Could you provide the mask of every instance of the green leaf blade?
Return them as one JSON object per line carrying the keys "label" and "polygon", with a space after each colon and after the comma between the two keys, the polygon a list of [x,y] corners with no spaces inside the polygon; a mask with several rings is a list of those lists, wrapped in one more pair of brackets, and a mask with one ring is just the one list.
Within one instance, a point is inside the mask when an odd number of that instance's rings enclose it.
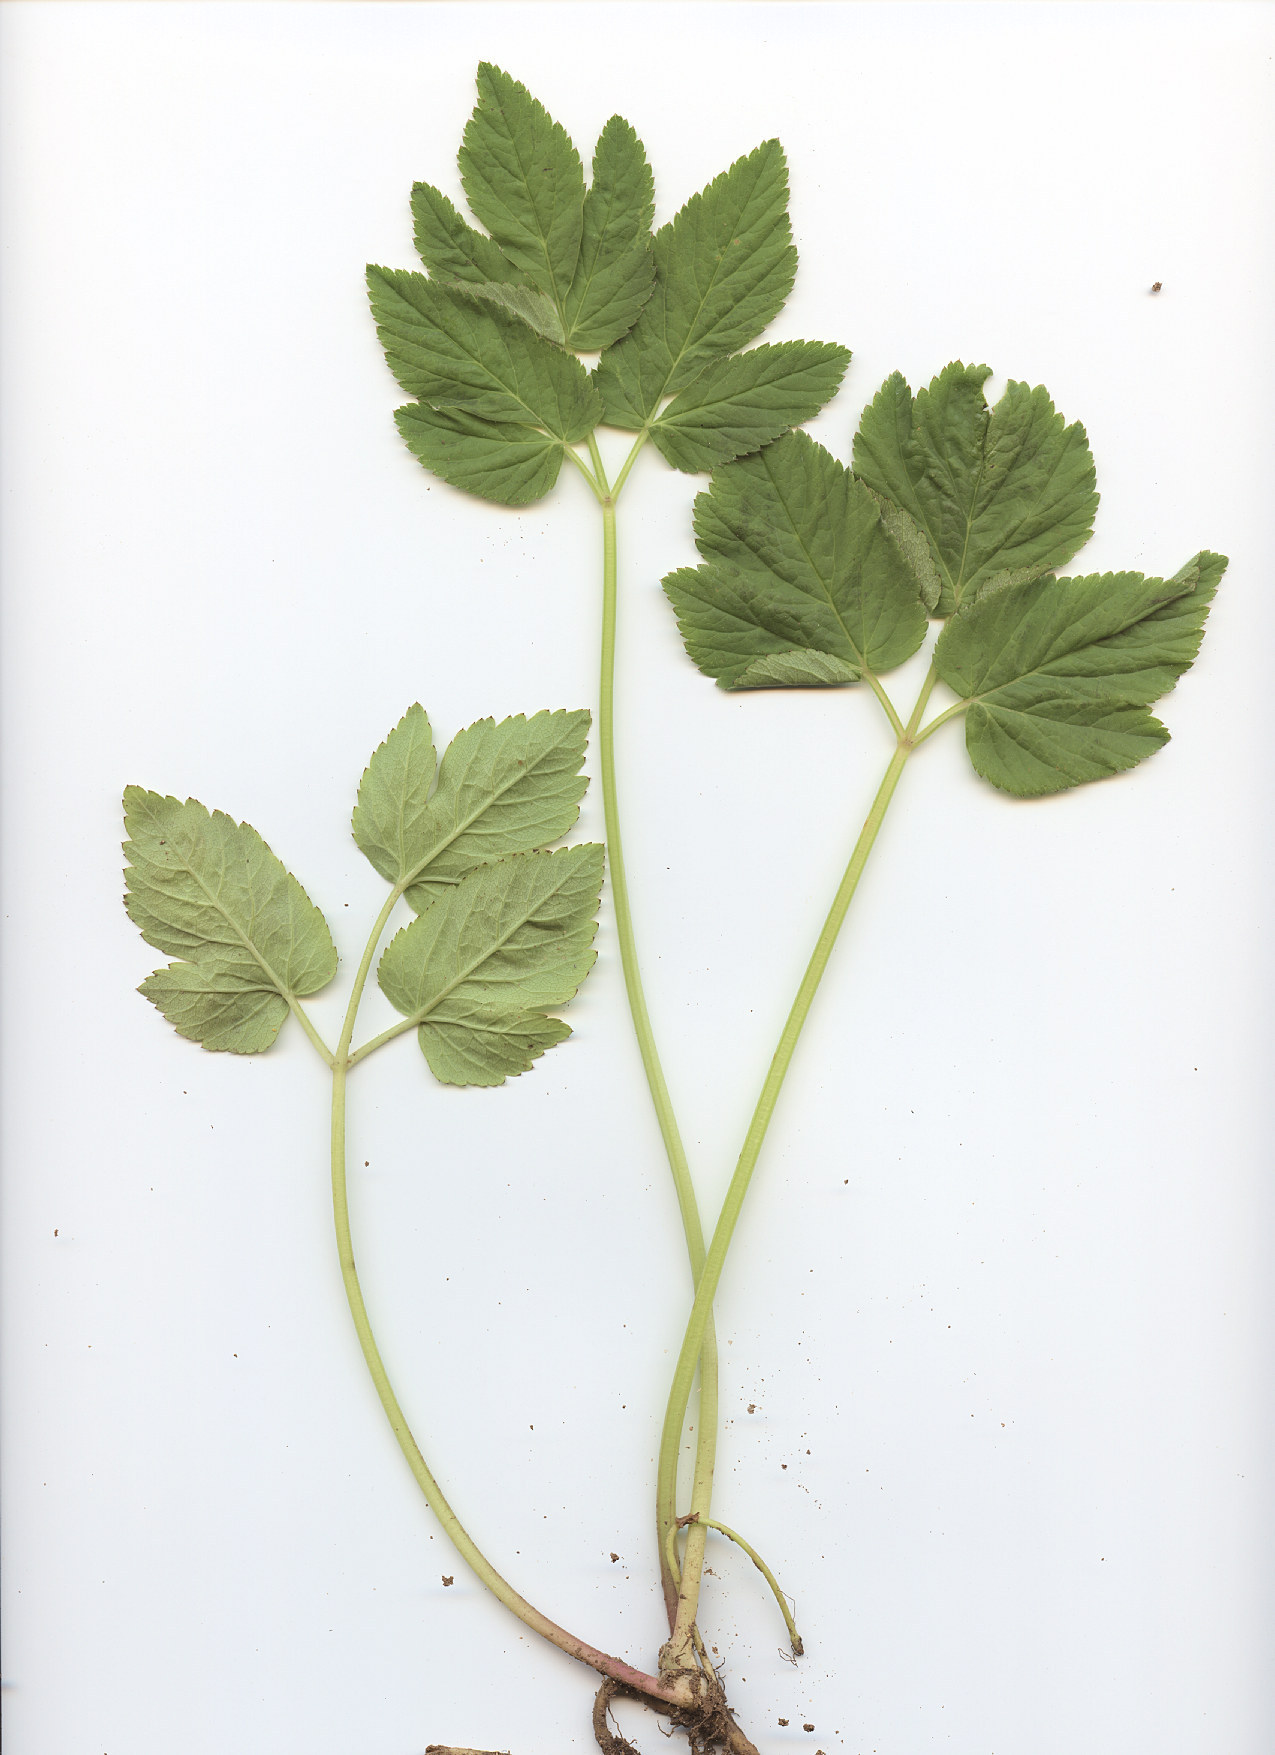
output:
{"label": "green leaf blade", "polygon": [[562,307],[571,286],[579,255],[585,203],[583,168],[568,135],[519,82],[487,62],[478,70],[479,101],[466,127],[459,159],[462,182],[471,209],[506,255],[532,284]]}
{"label": "green leaf blade", "polygon": [[510,282],[518,279],[518,272],[495,241],[469,225],[446,195],[431,185],[417,182],[412,188],[411,201],[416,249],[430,274],[441,279],[452,279],[475,285]]}
{"label": "green leaf blade", "polygon": [[289,1012],[288,1001],[242,966],[225,967],[179,962],[154,972],[137,990],[152,1003],[183,1037],[197,1042],[210,1051],[246,1054],[266,1051],[273,1043]]}
{"label": "green leaf blade", "polygon": [[589,353],[607,347],[630,329],[653,290],[655,269],[651,249],[650,229],[654,211],[654,181],[641,141],[628,123],[614,115],[604,127],[595,151],[591,186],[585,198],[580,254],[564,308],[570,347]]}
{"label": "green leaf blade", "polygon": [[1067,563],[1091,533],[1098,497],[1094,489],[1094,465],[1083,426],[1065,423],[1043,388],[1012,382],[993,410],[988,408],[983,389],[990,368],[954,362],[914,398],[901,374],[893,374],[863,415],[854,448],[854,470],[868,486],[903,510],[925,534],[942,584],[933,612],[944,617],[999,573],[1013,571],[1039,574]]}
{"label": "green leaf blade", "polygon": [[457,734],[443,755],[437,785],[423,824],[425,846],[419,865],[420,878],[407,891],[408,902],[420,912],[475,867],[540,848],[566,834],[577,820],[579,803],[588,785],[581,771],[590,721],[587,711],[547,710],[526,718],[520,715],[497,722],[485,718]]}
{"label": "green leaf blade", "polygon": [[269,1045],[293,1000],[324,987],[336,971],[337,954],[323,916],[253,828],[200,805],[129,786],[125,793],[126,910],[149,944],[183,961],[149,977],[142,990],[186,1036],[238,1052],[254,1052]]}
{"label": "green leaf blade", "polygon": [[1193,663],[1202,643],[1206,619],[1228,563],[1226,556],[1202,550],[1165,584],[1184,589],[1123,633],[1119,640],[1109,642],[1108,663],[1134,697],[1150,703],[1169,691]]}
{"label": "green leaf blade", "polygon": [[[511,1063],[516,1050],[529,1063],[549,1042],[546,1013],[569,1002],[591,967],[603,870],[603,848],[592,845],[547,852],[530,852],[473,869],[392,939],[379,962],[378,981],[393,1006],[419,1026],[422,1050],[437,1055],[449,1082],[496,1083],[526,1067]],[[457,1077],[461,1060],[455,1036],[465,1030],[464,1055],[487,1070],[489,1077]]]}
{"label": "green leaf blade", "polygon": [[630,333],[603,354],[595,376],[604,399],[609,424],[636,430],[654,417],[663,398],[686,387],[706,364],[752,341],[782,308],[795,278],[796,261],[787,209],[788,193],[786,164],[780,144],[772,139],[739,160],[696,195],[654,237],[655,287]]}
{"label": "green leaf blade", "polygon": [[796,341],[769,345],[711,363],[661,413],[651,428],[652,439],[671,466],[687,472],[706,472],[759,449],[813,417],[836,394],[851,356],[848,350],[837,345]]}
{"label": "green leaf blade", "polygon": [[404,390],[434,407],[456,410],[494,422],[510,422],[543,429],[565,444],[587,437],[601,417],[601,402],[580,362],[529,330],[521,321],[457,288],[443,288],[419,274],[370,266],[367,277],[373,312],[389,366]]}
{"label": "green leaf blade", "polygon": [[1164,745],[1169,733],[1146,709],[1174,684],[1198,651],[1204,618],[1226,562],[1219,556],[1203,553],[1170,581],[1131,573],[1011,581],[971,599],[952,616],[935,649],[935,665],[944,682],[970,704],[966,713],[966,743],[975,769],[992,784],[1017,796],[1040,796],[1129,769]]}
{"label": "green leaf blade", "polygon": [[437,1014],[418,1028],[418,1042],[432,1073],[439,1082],[461,1086],[496,1086],[532,1068],[537,1057],[572,1035],[570,1027],[559,1019],[533,1011],[509,1016],[497,1009],[489,1014],[483,1007],[449,1007],[447,1016]]}
{"label": "green leaf blade", "polygon": [[1023,689],[1017,692],[1017,698],[975,703],[966,714],[966,745],[974,770],[998,789],[1020,798],[1042,797],[1126,771],[1153,754],[1169,740],[1167,729],[1146,710],[1132,707],[1103,708],[1091,702],[1079,702],[1045,689]]}
{"label": "green leaf blade", "polygon": [[913,579],[884,528],[875,499],[833,456],[803,433],[791,433],[756,455],[725,466],[695,503],[695,532],[704,565],[673,574],[664,582],[693,662],[725,688],[769,686],[827,686],[856,680],[864,670],[886,671],[907,659],[922,643],[928,622]]}
{"label": "green leaf blade", "polygon": [[392,884],[405,880],[418,866],[429,850],[428,802],[436,771],[435,747],[429,720],[420,704],[415,702],[373,754],[361,780],[351,821],[354,840],[376,870]]}
{"label": "green leaf blade", "polygon": [[530,426],[484,420],[461,412],[414,402],[395,411],[395,423],[409,450],[425,468],[455,487],[500,505],[523,506],[544,498],[556,484],[565,453],[562,443]]}

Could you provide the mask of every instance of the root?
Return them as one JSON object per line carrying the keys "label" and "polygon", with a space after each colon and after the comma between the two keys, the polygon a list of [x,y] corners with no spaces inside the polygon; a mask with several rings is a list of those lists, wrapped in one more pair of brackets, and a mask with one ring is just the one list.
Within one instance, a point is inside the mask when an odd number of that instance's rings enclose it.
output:
{"label": "root", "polygon": [[611,1700],[618,1695],[635,1698],[642,1698],[608,1677],[602,1681],[595,1698],[593,1710],[593,1730],[601,1755],[640,1755],[635,1747],[619,1733],[611,1729],[608,1714]]}
{"label": "root", "polygon": [[759,1755],[754,1745],[737,1726],[729,1709],[720,1679],[711,1672],[700,1677],[699,1698],[693,1707],[673,1707],[610,1679],[605,1679],[596,1694],[593,1711],[593,1730],[601,1755],[639,1755],[639,1751],[622,1734],[612,1729],[609,1719],[609,1704],[617,1697],[632,1698],[667,1716],[671,1724],[685,1731],[691,1755]]}

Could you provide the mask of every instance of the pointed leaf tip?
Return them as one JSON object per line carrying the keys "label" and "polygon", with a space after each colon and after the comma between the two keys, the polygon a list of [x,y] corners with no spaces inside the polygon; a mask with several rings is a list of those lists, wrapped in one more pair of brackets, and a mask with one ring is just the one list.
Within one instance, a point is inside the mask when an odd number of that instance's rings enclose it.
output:
{"label": "pointed leaf tip", "polygon": [[471,209],[509,259],[528,281],[560,306],[569,293],[579,257],[585,198],[583,167],[568,134],[522,84],[491,63],[481,63],[477,76],[478,103],[465,129],[459,160],[462,183]]}

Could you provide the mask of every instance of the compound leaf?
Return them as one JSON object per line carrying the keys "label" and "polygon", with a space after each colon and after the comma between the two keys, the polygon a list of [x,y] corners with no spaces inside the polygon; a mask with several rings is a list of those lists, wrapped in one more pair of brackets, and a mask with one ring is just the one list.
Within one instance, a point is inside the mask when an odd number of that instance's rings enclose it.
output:
{"label": "compound leaf", "polygon": [[579,258],[564,309],[568,330],[568,345],[581,352],[605,348],[630,329],[651,292],[654,280],[650,233],[654,209],[654,180],[642,145],[631,125],[616,115],[604,127],[595,151],[591,186],[585,198]]}
{"label": "compound leaf", "polygon": [[587,787],[587,777],[580,773],[591,716],[585,711],[541,711],[528,719],[520,715],[497,722],[485,718],[457,734],[442,756],[437,787],[423,820],[417,880],[407,892],[407,900],[420,912],[474,867],[542,847],[566,834],[577,819],[579,802]]}
{"label": "compound leaf", "polygon": [[432,838],[428,823],[428,801],[436,770],[435,748],[429,721],[421,705],[413,704],[371,758],[361,780],[351,822],[355,842],[381,875],[393,884],[408,878],[428,855]]}
{"label": "compound leaf", "polygon": [[1146,707],[1173,686],[1198,652],[1205,616],[1227,562],[1205,551],[1171,579],[1148,578],[1134,572],[1059,579],[1046,577],[991,586],[955,612],[936,645],[935,665],[944,682],[969,704],[965,714],[967,747],[975,769],[995,786],[1019,796],[1040,796],[1128,769],[1162,746],[1169,734]]}
{"label": "compound leaf", "polygon": [[472,870],[391,940],[378,965],[379,984],[394,1007],[418,1025],[419,1043],[435,1075],[445,1082],[495,1084],[529,1067],[539,1053],[566,1034],[566,1026],[551,1024],[547,1012],[568,1002],[594,962],[593,940],[603,872],[603,848],[590,845],[549,852],[524,853]]}
{"label": "compound leaf", "polygon": [[430,405],[458,410],[490,421],[520,423],[544,429],[563,442],[575,442],[590,433],[601,417],[601,403],[579,361],[529,330],[523,322],[472,297],[472,289],[445,288],[416,273],[371,266],[367,276],[373,312],[388,363],[403,388]]}
{"label": "compound leaf", "polygon": [[454,410],[432,408],[423,403],[412,403],[395,411],[395,422],[409,449],[425,467],[452,485],[498,504],[513,506],[527,505],[545,496],[556,483],[565,453],[561,442],[530,426],[486,420]]}
{"label": "compound leaf", "polygon": [[851,356],[848,349],[832,344],[795,341],[765,346],[711,363],[661,413],[651,429],[653,441],[671,465],[686,472],[706,472],[758,449],[813,417],[837,391]]}
{"label": "compound leaf", "polygon": [[912,574],[883,525],[878,505],[869,491],[808,435],[792,432],[756,455],[725,466],[695,503],[695,534],[705,564],[673,573],[664,581],[689,653],[699,668],[726,688],[836,685],[894,667],[915,652],[924,639],[928,619]]}
{"label": "compound leaf", "polygon": [[954,363],[914,398],[901,374],[894,374],[865,411],[854,443],[854,469],[867,485],[903,510],[924,532],[942,584],[933,612],[945,616],[997,573],[1013,570],[1030,577],[1066,563],[1090,535],[1097,503],[1093,461],[1082,425],[1065,423],[1043,388],[1013,382],[990,411],[982,389],[990,368]]}
{"label": "compound leaf", "polygon": [[783,306],[795,277],[796,261],[787,209],[787,170],[781,146],[772,139],[739,160],[690,200],[654,238],[655,287],[631,331],[602,355],[596,374],[610,425],[637,430],[655,415],[663,398],[686,387],[706,363],[752,341]]}
{"label": "compound leaf", "polygon": [[126,910],[149,944],[184,961],[151,975],[143,990],[183,1034],[212,1047],[250,1053],[270,1045],[293,999],[316,991],[332,979],[338,958],[323,916],[253,828],[200,805],[129,786],[125,793]]}
{"label": "compound leaf", "polygon": [[534,286],[562,307],[571,287],[580,251],[585,196],[582,163],[567,134],[519,82],[487,62],[478,69],[479,101],[466,127],[459,158],[462,181],[470,207],[506,255]]}

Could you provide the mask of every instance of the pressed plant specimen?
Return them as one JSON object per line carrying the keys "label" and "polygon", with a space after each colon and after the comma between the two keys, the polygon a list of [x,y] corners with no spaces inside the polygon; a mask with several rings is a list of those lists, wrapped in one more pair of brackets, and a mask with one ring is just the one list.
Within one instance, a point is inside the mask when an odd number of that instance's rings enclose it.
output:
{"label": "pressed plant specimen", "polygon": [[[975,771],[1004,793],[1034,798],[1122,772],[1156,751],[1169,735],[1149,710],[1193,661],[1225,560],[1203,551],[1169,578],[1128,572],[1059,577],[1093,530],[1095,469],[1083,427],[1065,420],[1042,388],[1015,382],[989,407],[985,367],[951,363],[918,395],[896,373],[863,413],[849,467],[797,429],[836,393],[850,358],[842,346],[801,340],[749,347],[784,304],[795,275],[783,151],[771,140],[728,167],[653,236],[654,181],[634,129],[613,117],[597,142],[590,183],[568,135],[515,79],[486,64],[460,153],[461,182],[480,231],[433,185],[412,190],[416,243],[426,271],[369,268],[372,308],[391,371],[414,400],[395,416],[405,442],[427,468],[462,490],[513,508],[545,497],[568,462],[600,506],[602,618],[597,730],[610,893],[633,1026],[679,1204],[689,1264],[686,1329],[665,1413],[654,1486],[657,1545],[669,1632],[653,1669],[613,1656],[554,1623],[506,1580],[458,1521],[404,1416],[379,1356],[355,1271],[345,1184],[345,1081],[383,1043],[414,1028],[434,1076],[453,1085],[499,1085],[569,1033],[557,1016],[587,972],[603,873],[600,847],[550,848],[575,822],[588,716],[558,711],[469,727],[436,763],[428,720],[412,707],[367,765],[352,823],[357,843],[391,887],[357,967],[339,1041],[324,1043],[301,1002],[334,976],[336,955],[323,918],[253,830],[195,804],[129,789],[129,911],[151,944],[180,959],[141,988],[183,1033],[213,1049],[265,1049],[291,1011],[332,1071],[332,1178],[340,1266],[361,1346],[398,1442],[428,1502],[474,1573],[531,1629],[599,1672],[593,1730],[607,1755],[628,1748],[607,1717],[615,1694],[634,1695],[684,1729],[694,1751],[754,1749],[734,1719],[698,1619],[709,1532],[737,1541],[758,1565],[783,1609],[794,1654],[802,1642],[766,1560],[712,1513],[720,1386],[712,1303],[785,1076],[856,887],[908,762],[944,727],[961,722]],[[676,470],[713,475],[694,508],[701,563],[664,580],[691,660],[725,690],[865,686],[877,700],[895,744],[781,1031],[721,1210],[707,1235],[643,993],[620,834],[614,723],[618,585],[617,503],[648,440]],[[359,1001],[398,903],[416,913],[380,956],[377,980],[404,1021],[354,1047]],[[912,706],[898,707],[881,679],[931,643],[929,667]],[[678,1465],[697,1383],[693,1472],[682,1499]],[[607,427],[630,436],[609,465],[597,434]]]}

